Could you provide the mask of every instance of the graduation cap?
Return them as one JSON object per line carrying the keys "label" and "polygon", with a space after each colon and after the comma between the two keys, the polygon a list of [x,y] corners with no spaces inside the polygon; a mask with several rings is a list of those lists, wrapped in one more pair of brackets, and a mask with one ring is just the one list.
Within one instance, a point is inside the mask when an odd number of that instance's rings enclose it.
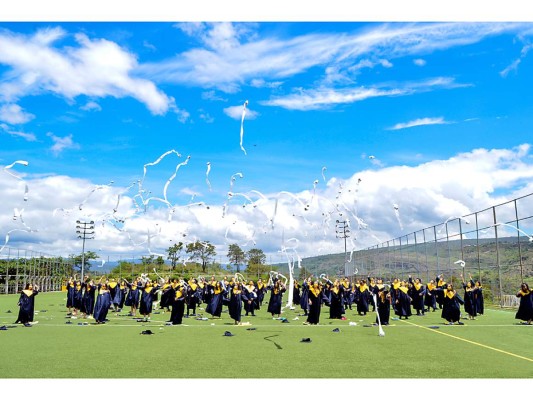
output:
{"label": "graduation cap", "polygon": [[234,336],[231,332],[227,331],[225,331],[223,336]]}
{"label": "graduation cap", "polygon": [[88,325],[88,323],[86,322],[79,322],[77,325],[81,326]]}
{"label": "graduation cap", "polygon": [[1,326],[0,329],[1,330],[7,330],[7,326],[3,325],[5,326]]}
{"label": "graduation cap", "polygon": [[5,313],[13,313],[11,312],[13,311],[9,310]]}
{"label": "graduation cap", "polygon": [[144,330],[146,331],[142,331],[141,334],[142,335],[150,335],[155,334],[150,330]]}
{"label": "graduation cap", "polygon": [[429,326],[430,329],[438,329],[441,327],[437,326]]}
{"label": "graduation cap", "polygon": [[282,319],[282,323],[289,323],[289,321],[285,318],[286,319]]}
{"label": "graduation cap", "polygon": [[68,324],[72,324],[72,322],[71,321],[67,321],[64,323]]}
{"label": "graduation cap", "polygon": [[248,328],[245,330],[256,330],[256,328]]}
{"label": "graduation cap", "polygon": [[307,342],[305,343],[311,342],[311,339],[309,338],[302,338],[300,342]]}
{"label": "graduation cap", "polygon": [[32,327],[32,324],[30,323],[24,323],[24,326],[27,327]]}
{"label": "graduation cap", "polygon": [[338,328],[336,328],[331,331],[333,332],[340,332],[340,329]]}

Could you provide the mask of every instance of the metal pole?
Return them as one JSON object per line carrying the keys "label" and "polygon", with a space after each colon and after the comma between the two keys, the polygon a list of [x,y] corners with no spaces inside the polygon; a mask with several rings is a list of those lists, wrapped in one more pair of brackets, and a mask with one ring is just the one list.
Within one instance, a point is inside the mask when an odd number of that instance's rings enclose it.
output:
{"label": "metal pole", "polygon": [[496,252],[496,260],[498,272],[499,287],[500,303],[500,307],[503,307],[502,284],[501,276],[500,261],[499,254],[498,233],[497,227],[496,214],[495,207],[493,207],[493,219],[495,232]]}

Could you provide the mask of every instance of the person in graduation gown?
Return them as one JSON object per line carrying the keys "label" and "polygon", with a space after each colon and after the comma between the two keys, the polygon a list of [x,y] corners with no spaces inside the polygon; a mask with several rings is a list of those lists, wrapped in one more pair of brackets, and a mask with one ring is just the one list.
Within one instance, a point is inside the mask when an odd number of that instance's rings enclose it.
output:
{"label": "person in graduation gown", "polygon": [[426,307],[425,311],[430,311],[432,308],[434,313],[437,309],[436,296],[437,295],[435,282],[434,280],[430,280],[426,286],[426,292],[424,298],[424,306]]}
{"label": "person in graduation gown", "polygon": [[187,317],[191,314],[192,316],[196,316],[196,308],[200,303],[201,293],[200,295],[200,290],[197,279],[191,278],[188,282],[186,294],[186,303],[187,309],[186,313]]}
{"label": "person in graduation gown", "polygon": [[468,315],[468,319],[474,320],[477,315],[477,305],[476,301],[477,289],[474,282],[470,280],[466,283],[462,274],[461,275],[463,288],[464,290],[464,298],[463,296],[464,304],[464,310]]}
{"label": "person in graduation gown", "polygon": [[208,286],[209,286],[212,293],[211,295],[211,299],[209,303],[206,308],[206,312],[210,314],[214,317],[220,318],[221,316],[223,305],[223,300],[227,292],[223,282],[217,281],[215,283],[209,282]]}
{"label": "person in graduation gown", "polygon": [[39,292],[37,285],[33,285],[29,282],[21,292],[17,305],[19,306],[19,310],[18,317],[15,324],[19,323],[24,324],[29,324],[33,323],[34,319],[35,296],[37,296]]}
{"label": "person in graduation gown", "polygon": [[479,280],[475,282],[475,286],[477,290],[475,295],[476,307],[477,312],[480,316],[484,314],[484,305],[483,288],[481,283]]}
{"label": "person in graduation gown", "polygon": [[245,313],[245,317],[251,314],[251,316],[255,316],[256,305],[257,301],[257,289],[253,281],[249,281],[248,285],[243,285],[243,289],[245,293],[246,300],[243,300]]}
{"label": "person in graduation gown", "polygon": [[519,307],[515,315],[515,319],[519,319],[526,322],[525,323],[531,326],[533,318],[533,293],[530,289],[527,283],[522,283],[520,290],[516,295],[516,297],[520,298],[520,302]]}
{"label": "person in graduation gown", "polygon": [[84,283],[84,288],[82,300],[82,308],[83,318],[93,319],[92,315],[94,311],[95,298],[97,289],[97,285],[95,284],[93,280],[87,277]]}
{"label": "person in graduation gown", "polygon": [[345,312],[343,301],[344,297],[343,294],[344,292],[343,287],[337,278],[333,283],[329,293],[330,313],[330,319],[342,319]]}
{"label": "person in graduation gown", "polygon": [[76,311],[75,309],[73,312],[74,303],[75,278],[76,277],[70,277],[66,285],[67,293],[66,307],[68,308],[68,314],[66,315],[73,315],[74,311],[74,316]]}
{"label": "person in graduation gown", "polygon": [[241,314],[243,306],[243,302],[247,302],[248,298],[246,295],[246,291],[243,290],[243,286],[241,282],[235,282],[229,289],[229,298],[228,311],[230,316],[234,321],[235,326],[241,324]]}
{"label": "person in graduation gown", "polygon": [[172,299],[173,294],[171,290],[172,288],[172,282],[169,276],[162,284],[161,289],[161,296],[159,306],[160,310],[161,309],[165,312],[166,310],[168,313],[173,302],[173,297]]}
{"label": "person in graduation gown", "polygon": [[114,312],[118,312],[119,310],[119,306],[121,299],[121,294],[119,282],[115,281],[117,280],[113,278],[111,278],[108,283],[108,290],[109,288],[112,303],[112,307]]}
{"label": "person in graduation gown", "polygon": [[301,292],[300,283],[295,279],[293,285],[294,283],[293,292],[293,306],[294,304],[298,305],[300,304]]}
{"label": "person in graduation gown", "polygon": [[464,301],[454,289],[452,284],[448,283],[445,289],[438,288],[437,291],[442,291],[443,299],[441,317],[446,320],[448,324],[452,325],[456,323],[460,325],[464,325],[460,320],[461,313],[460,305],[464,304]]}
{"label": "person in graduation gown", "polygon": [[260,277],[259,278],[256,285],[257,289],[257,308],[255,309],[259,310],[262,305],[264,298],[265,294],[267,291],[267,287]]}
{"label": "person in graduation gown", "polygon": [[279,319],[282,307],[282,301],[283,294],[286,290],[285,285],[278,279],[274,279],[273,284],[268,286],[267,288],[271,293],[270,298],[268,304],[267,312],[272,314],[273,319],[276,314]]}
{"label": "person in graduation gown", "polygon": [[343,289],[344,305],[345,310],[349,309],[352,310],[353,299],[353,295],[350,280],[346,277],[344,277],[341,282],[341,285]]}
{"label": "person in graduation gown", "polygon": [[125,301],[125,305],[130,307],[130,311],[129,316],[135,317],[138,308],[140,297],[140,290],[138,286],[139,284],[139,278],[136,278],[134,282],[130,283],[126,280],[125,280],[128,291]]}
{"label": "person in graduation gown", "polygon": [[424,297],[426,293],[426,288],[418,277],[414,279],[409,274],[409,283],[411,286],[411,291],[410,296],[412,300],[412,306],[416,311],[418,316],[425,315]]}
{"label": "person in graduation gown", "polygon": [[106,283],[101,284],[101,279],[97,286],[98,288],[98,294],[96,298],[96,301],[93,314],[96,324],[105,324],[107,316],[109,310],[112,305],[112,300],[111,296],[110,291]]}
{"label": "person in graduation gown", "polygon": [[404,281],[401,281],[396,292],[396,307],[395,314],[401,319],[403,316],[406,320],[407,318],[412,315],[411,308],[411,302],[412,300],[408,293],[408,283]]}
{"label": "person in graduation gown", "polygon": [[310,285],[311,287],[313,283],[312,280],[312,275],[307,278],[307,279],[303,281],[300,299],[300,306],[301,308],[304,312],[304,316],[308,316],[309,304],[309,291]]}
{"label": "person in graduation gown", "polygon": [[437,294],[436,301],[439,306],[440,310],[441,309],[443,308],[444,296],[444,288],[445,290],[447,284],[442,274],[438,276],[437,276],[435,280],[437,286],[438,287],[436,288],[441,290],[437,290]]}
{"label": "person in graduation gown", "polygon": [[401,284],[400,280],[396,277],[392,282],[391,291],[390,289],[391,301],[391,305],[393,310],[397,315],[397,302],[398,298],[399,288]]}
{"label": "person in graduation gown", "polygon": [[75,316],[79,314],[82,307],[83,292],[83,288],[81,280],[76,280],[74,283],[73,305],[73,307],[74,311],[73,311],[72,315]]}
{"label": "person in graduation gown", "polygon": [[209,306],[210,305],[213,298],[214,290],[215,287],[217,282],[214,276],[213,275],[209,281],[205,281],[205,285],[203,295],[203,302],[207,305],[206,307],[206,311]]}
{"label": "person in graduation gown", "polygon": [[364,279],[360,279],[359,285],[355,285],[355,296],[357,304],[357,311],[359,315],[366,315],[369,310],[369,300],[370,292],[368,287]]}
{"label": "person in graduation gown", "polygon": [[314,281],[309,287],[308,299],[309,307],[308,313],[308,317],[304,325],[318,325],[320,320],[321,307],[324,301],[323,286],[320,281]]}
{"label": "person in graduation gown", "polygon": [[369,276],[367,278],[368,291],[369,289],[368,302],[371,306],[372,304],[372,312],[375,312],[376,305],[373,298],[372,294],[375,293],[375,289],[376,283],[375,279]]}
{"label": "person in graduation gown", "polygon": [[185,306],[187,294],[187,289],[186,285],[182,281],[176,286],[171,286],[169,290],[170,297],[172,309],[169,323],[170,321],[174,325],[178,325],[182,324],[182,322],[185,310]]}
{"label": "person in graduation gown", "polygon": [[[377,304],[377,312],[379,315],[379,320],[382,325],[389,325],[391,304],[391,297],[388,285],[384,285],[383,283],[378,280],[376,287],[376,292],[375,292]],[[376,316],[376,323],[378,323],[378,316]]]}
{"label": "person in graduation gown", "polygon": [[149,320],[152,312],[153,304],[157,295],[158,286],[157,282],[152,282],[149,278],[145,284],[139,287],[140,291],[140,302],[139,313],[143,316],[145,321]]}

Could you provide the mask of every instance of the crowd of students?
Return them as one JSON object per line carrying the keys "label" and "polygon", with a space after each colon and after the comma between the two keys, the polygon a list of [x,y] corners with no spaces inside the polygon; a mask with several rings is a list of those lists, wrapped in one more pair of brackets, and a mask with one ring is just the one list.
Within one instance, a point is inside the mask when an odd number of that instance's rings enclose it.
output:
{"label": "crowd of students", "polygon": [[[156,307],[170,313],[169,324],[180,325],[184,317],[197,316],[197,306],[205,303],[205,311],[213,318],[221,318],[224,305],[235,324],[240,324],[243,310],[246,316],[255,316],[269,293],[267,312],[274,318],[280,318],[283,306],[283,296],[287,289],[287,282],[272,276],[266,283],[261,280],[245,282],[234,277],[218,280],[213,276],[208,280],[202,277],[187,279],[160,279],[152,281],[144,274],[131,281],[101,278],[97,281],[87,277],[80,281],[72,277],[67,283],[67,299],[68,317],[95,319],[96,324],[105,324],[109,310],[117,312],[129,306],[129,316],[136,317],[139,313],[143,321],[148,321]],[[391,312],[399,319],[407,319],[413,315],[424,316],[426,312],[436,312],[438,308],[446,324],[461,324],[461,305],[469,320],[484,314],[483,288],[479,280],[475,282],[471,278],[466,282],[461,274],[464,294],[460,295],[451,283],[446,282],[442,274],[424,284],[420,279],[409,276],[408,280],[395,279],[387,284],[380,278],[362,279],[353,283],[346,277],[332,281],[326,277],[309,277],[300,283],[294,280],[293,303],[300,306],[306,318],[305,325],[318,325],[325,305],[330,319],[345,319],[346,310],[355,310],[360,316],[377,310],[376,322],[386,325],[390,324]],[[34,300],[39,288],[28,284],[20,295],[19,303],[20,309],[17,323],[29,324],[33,322]],[[524,282],[516,296],[520,298],[520,306],[515,317],[531,325],[533,318],[533,297],[528,285]]]}

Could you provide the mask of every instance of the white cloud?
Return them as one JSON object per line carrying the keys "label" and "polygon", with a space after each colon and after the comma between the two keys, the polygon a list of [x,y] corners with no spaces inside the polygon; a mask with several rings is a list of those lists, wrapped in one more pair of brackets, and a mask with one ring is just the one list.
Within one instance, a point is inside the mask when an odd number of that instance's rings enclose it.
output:
{"label": "white cloud", "polygon": [[427,118],[422,118],[403,123],[398,123],[391,127],[387,130],[397,130],[409,128],[418,126],[429,125],[444,124],[448,124],[451,122],[445,121],[443,117],[431,118],[425,117]]}
{"label": "white cloud", "polygon": [[7,75],[11,78],[0,84],[0,99],[11,101],[25,96],[51,92],[64,97],[69,101],[80,95],[90,96],[94,98],[111,96],[117,98],[132,97],[145,104],[152,113],[157,115],[164,114],[169,108],[170,99],[149,80],[135,77],[135,72],[138,66],[136,56],[128,52],[115,43],[104,39],[90,39],[86,34],[74,34],[77,46],[54,47],[56,42],[66,37],[67,33],[60,28],[39,30],[32,36],[11,33],[7,31],[0,32],[0,63],[10,68]]}
{"label": "white cloud", "polygon": [[18,125],[26,123],[33,119],[35,117],[33,114],[25,112],[19,105],[15,104],[5,104],[0,107],[0,121],[3,121],[13,125]]}
{"label": "white cloud", "polygon": [[101,106],[97,103],[93,101],[89,101],[83,106],[79,108],[85,111],[100,111],[102,110]]}
{"label": "white cloud", "polygon": [[72,138],[73,138],[73,134],[63,137],[59,137],[49,132],[47,136],[51,138],[54,143],[50,149],[52,153],[56,156],[58,155],[66,149],[78,149],[80,148],[79,144],[75,143]]}
{"label": "white cloud", "polygon": [[[237,120],[241,120],[242,118],[243,107],[244,106],[241,105],[237,106],[231,106],[223,109],[224,113],[229,116],[229,117]],[[259,114],[248,107],[246,109],[245,119],[256,119]]]}
{"label": "white cloud", "polygon": [[35,135],[36,134],[23,132],[11,129],[8,125],[1,123],[0,124],[0,128],[11,136],[20,137],[24,139],[29,142],[33,142],[37,140],[37,139]]}
{"label": "white cloud", "polygon": [[[180,206],[170,217],[168,208],[163,205],[140,210],[133,198],[137,194],[137,188],[120,187],[119,183],[108,185],[65,176],[31,177],[31,163],[24,183],[6,174],[0,174],[0,189],[4,200],[0,204],[0,235],[14,228],[24,229],[19,220],[13,221],[13,209],[24,209],[24,223],[39,232],[14,232],[8,245],[23,249],[32,248],[49,254],[66,255],[81,252],[81,243],[64,232],[73,232],[73,220],[91,218],[97,222],[96,236],[91,244],[101,255],[115,257],[164,252],[172,239],[181,238],[185,241],[208,240],[216,246],[217,253],[222,257],[226,254],[228,244],[236,242],[248,249],[256,242],[256,246],[272,256],[275,262],[285,262],[285,256],[279,253],[281,237],[296,239],[284,245],[294,247],[301,257],[340,252],[334,228],[335,218],[349,218],[353,235],[348,248],[362,249],[442,222],[452,216],[461,216],[496,205],[533,192],[533,158],[530,153],[530,145],[525,144],[512,149],[475,149],[444,160],[436,160],[410,167],[402,165],[356,171],[347,180],[329,176],[327,184],[319,182],[315,191],[309,190],[260,194],[247,192],[254,205],[240,196],[227,200],[226,193],[221,193],[221,202]],[[199,195],[196,190],[186,187],[173,191],[193,196]],[[398,222],[392,204],[398,204],[403,231]],[[29,188],[27,204],[22,200],[26,183]],[[493,222],[483,220],[484,214],[480,218],[480,224]],[[126,221],[120,225],[113,217]],[[226,201],[225,217],[222,210]],[[116,201],[121,193],[119,206]],[[151,237],[148,247],[148,231]]]}
{"label": "white cloud", "polygon": [[518,67],[522,60],[526,57],[528,52],[533,48],[533,44],[530,44],[526,45],[522,48],[520,57],[512,62],[512,63],[503,70],[500,73],[501,76],[505,78],[511,71],[515,71],[519,68]]}
{"label": "white cloud", "polygon": [[418,66],[422,66],[421,67],[426,65],[426,61],[423,59],[418,58],[413,60],[413,63]]}

